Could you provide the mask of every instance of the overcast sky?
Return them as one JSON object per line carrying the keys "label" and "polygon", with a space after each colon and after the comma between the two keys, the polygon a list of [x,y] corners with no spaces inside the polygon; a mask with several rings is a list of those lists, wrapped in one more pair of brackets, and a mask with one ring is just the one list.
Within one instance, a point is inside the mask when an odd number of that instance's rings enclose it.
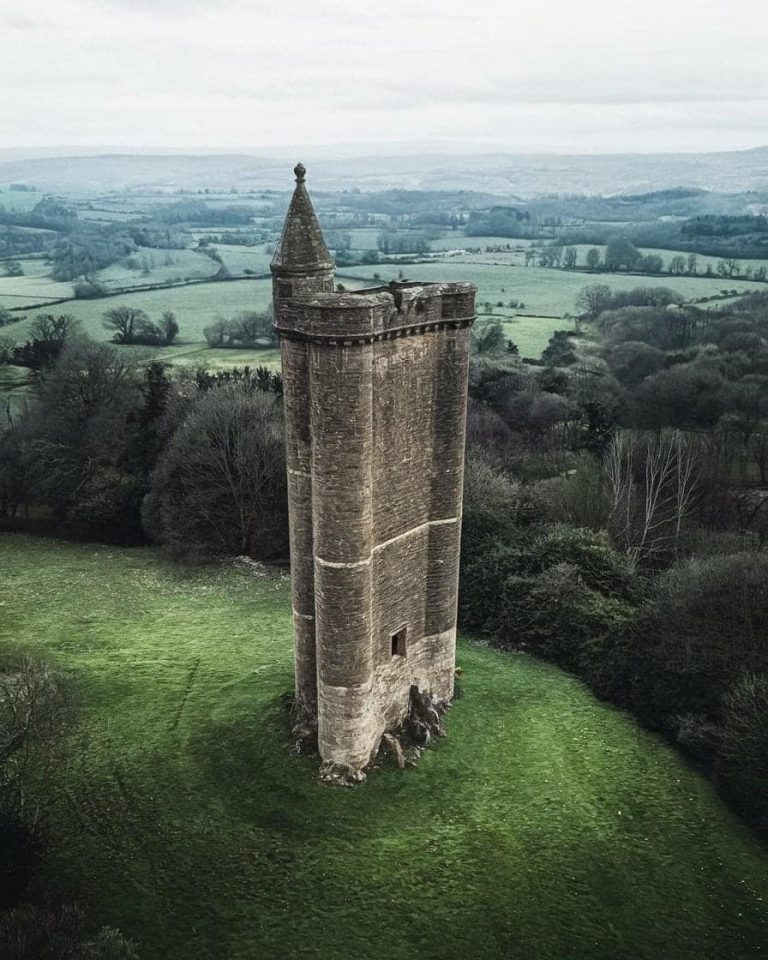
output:
{"label": "overcast sky", "polygon": [[257,150],[265,146],[457,141],[488,149],[567,152],[737,149],[768,144],[768,5],[765,0],[559,0],[387,0],[381,3],[341,0],[203,0],[0,0],[0,147],[55,146]]}

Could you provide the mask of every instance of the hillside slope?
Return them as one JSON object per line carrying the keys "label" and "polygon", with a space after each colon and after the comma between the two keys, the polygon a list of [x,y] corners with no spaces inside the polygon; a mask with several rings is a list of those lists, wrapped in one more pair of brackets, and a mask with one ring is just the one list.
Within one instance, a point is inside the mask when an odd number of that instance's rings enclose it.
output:
{"label": "hillside slope", "polygon": [[57,662],[79,693],[81,721],[49,808],[51,877],[88,906],[96,920],[117,926],[140,941],[143,960],[244,960],[248,958],[479,958],[627,960],[709,960],[758,956],[768,937],[768,858],[702,779],[670,750],[560,671],[524,656],[507,656],[464,642],[459,648],[463,694],[449,714],[447,739],[426,753],[417,770],[375,770],[365,786],[350,791],[316,785],[314,760],[288,755],[281,696],[291,685],[290,609],[287,577],[232,568],[181,569],[170,567],[151,549],[124,550],[5,535],[0,538],[1,585],[0,643],[24,643]]}

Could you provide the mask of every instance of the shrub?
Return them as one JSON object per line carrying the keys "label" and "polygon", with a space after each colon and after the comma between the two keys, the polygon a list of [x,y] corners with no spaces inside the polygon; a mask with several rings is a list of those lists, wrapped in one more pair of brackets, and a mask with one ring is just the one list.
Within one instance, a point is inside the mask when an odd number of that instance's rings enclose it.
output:
{"label": "shrub", "polygon": [[516,516],[519,503],[520,488],[504,474],[490,464],[478,452],[471,452],[466,461],[464,484],[462,530],[462,559],[466,562],[482,554],[489,544],[513,536],[517,520]]}
{"label": "shrub", "polygon": [[546,569],[536,577],[519,577],[508,580],[502,611],[501,639],[505,643],[519,643],[531,648],[541,656],[569,667],[577,664],[583,649],[589,642],[617,625],[626,623],[632,610],[625,602],[602,593],[588,584],[579,567],[575,563],[560,562]]}
{"label": "shrub", "polygon": [[68,511],[68,519],[81,522],[92,526],[101,539],[123,544],[136,541],[140,526],[140,515],[141,501],[145,491],[138,478],[122,472],[114,466],[107,465],[98,469],[88,477]]}
{"label": "shrub", "polygon": [[484,551],[476,553],[463,568],[460,599],[462,625],[489,633],[500,646],[528,645],[543,656],[569,666],[577,664],[582,647],[604,632],[627,620],[631,614],[632,581],[624,560],[610,546],[605,535],[562,525],[540,528],[515,528],[503,543],[490,541]]}
{"label": "shrub", "polygon": [[103,284],[93,281],[81,281],[74,284],[73,289],[74,297],[78,299],[97,299],[107,296],[108,290]]}
{"label": "shrub", "polygon": [[254,349],[270,347],[274,345],[276,338],[272,323],[271,311],[262,312],[244,311],[230,319],[217,318],[214,323],[203,329],[204,336],[209,346],[215,348]]}
{"label": "shrub", "polygon": [[0,910],[15,906],[23,895],[36,867],[39,854],[39,840],[22,820],[10,811],[0,810]]}
{"label": "shrub", "polygon": [[631,700],[633,708],[644,721],[679,736],[679,716],[694,715],[708,722],[722,723],[725,695],[747,670],[757,674],[768,674],[768,555],[754,553],[691,560],[658,578],[648,602],[640,608],[631,630],[632,689]]}
{"label": "shrub", "polygon": [[65,904],[57,908],[26,905],[15,908],[0,916],[0,942],[3,946],[3,960],[138,960],[138,954],[133,943],[125,938],[119,931],[109,927],[103,927],[91,938],[85,939],[85,917],[82,911],[74,905]]}
{"label": "shrub", "polygon": [[717,768],[718,778],[724,789],[750,817],[763,829],[768,828],[768,674],[757,675],[749,672],[734,684],[724,698],[724,721]]}

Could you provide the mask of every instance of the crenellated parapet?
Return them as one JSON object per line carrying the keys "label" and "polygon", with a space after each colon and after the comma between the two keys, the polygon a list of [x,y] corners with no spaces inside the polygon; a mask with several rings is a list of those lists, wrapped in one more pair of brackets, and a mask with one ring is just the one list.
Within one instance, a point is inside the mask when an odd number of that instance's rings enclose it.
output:
{"label": "crenellated parapet", "polygon": [[281,337],[322,342],[368,343],[400,336],[413,336],[437,330],[470,326],[475,319],[474,308],[475,287],[469,283],[405,283],[359,291],[323,292],[294,297],[280,304],[273,326]]}

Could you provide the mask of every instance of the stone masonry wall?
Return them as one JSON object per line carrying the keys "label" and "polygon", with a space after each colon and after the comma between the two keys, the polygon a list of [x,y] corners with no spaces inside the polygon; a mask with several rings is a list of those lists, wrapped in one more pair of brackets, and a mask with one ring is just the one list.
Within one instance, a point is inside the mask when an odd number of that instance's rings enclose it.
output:
{"label": "stone masonry wall", "polygon": [[[404,290],[337,294],[311,292],[285,301],[276,312],[276,325],[283,338],[297,684],[297,693],[307,707],[317,702],[318,744],[322,759],[360,769],[370,761],[385,729],[396,726],[407,710],[410,686],[414,683],[437,699],[450,699],[453,691],[457,589],[470,324],[473,316],[473,289],[468,285],[408,285]],[[393,651],[393,636],[405,628],[405,650]]]}

